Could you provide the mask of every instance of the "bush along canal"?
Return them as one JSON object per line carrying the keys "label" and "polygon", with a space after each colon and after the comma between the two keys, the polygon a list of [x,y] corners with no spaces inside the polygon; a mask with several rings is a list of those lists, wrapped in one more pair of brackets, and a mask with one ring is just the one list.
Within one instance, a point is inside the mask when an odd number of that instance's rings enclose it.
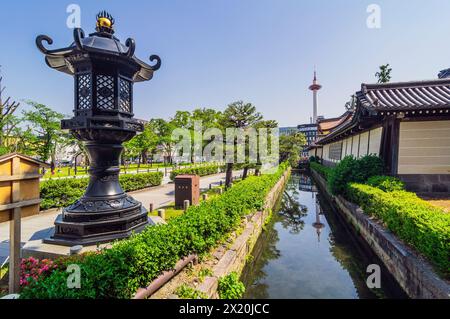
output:
{"label": "bush along canal", "polygon": [[[309,175],[298,172],[293,172],[280,201],[274,211],[272,218],[259,238],[240,277],[246,287],[244,298],[338,298],[407,298],[405,294],[369,247],[363,242],[338,214],[316,187]],[[373,271],[367,271],[368,265],[379,264],[381,276],[380,288],[368,288],[366,281]]]}

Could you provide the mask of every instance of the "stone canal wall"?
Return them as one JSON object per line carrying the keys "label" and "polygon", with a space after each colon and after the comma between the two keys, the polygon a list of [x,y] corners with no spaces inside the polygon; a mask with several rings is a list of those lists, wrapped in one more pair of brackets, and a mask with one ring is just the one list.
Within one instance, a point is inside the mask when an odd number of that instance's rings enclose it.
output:
{"label": "stone canal wall", "polygon": [[347,222],[352,225],[353,229],[365,240],[406,293],[410,298],[443,299],[450,299],[450,284],[436,274],[429,263],[420,255],[408,246],[402,242],[391,232],[364,213],[360,207],[354,204],[349,202],[340,196],[333,196],[327,189],[325,179],[316,172],[312,170],[312,175],[314,179],[327,199],[331,201]]}
{"label": "stone canal wall", "polygon": [[291,172],[290,167],[283,175],[266,197],[265,206],[264,210],[246,216],[246,223],[243,231],[234,241],[231,246],[222,256],[212,270],[212,276],[206,277],[202,283],[196,289],[210,298],[218,298],[218,282],[220,278],[234,271],[240,275],[246,263],[247,256],[251,253],[256,242],[263,229],[266,221],[284,189],[286,184],[289,179]]}

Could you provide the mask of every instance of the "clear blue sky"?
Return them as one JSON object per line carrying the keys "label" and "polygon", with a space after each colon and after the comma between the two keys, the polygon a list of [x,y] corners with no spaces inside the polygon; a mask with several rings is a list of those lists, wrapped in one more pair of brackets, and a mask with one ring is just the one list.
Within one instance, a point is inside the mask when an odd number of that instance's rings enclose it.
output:
{"label": "clear blue sky", "polygon": [[[281,126],[294,125],[309,121],[312,111],[312,97],[307,88],[311,82],[314,65],[317,66],[318,78],[323,87],[319,94],[319,113],[329,117],[339,115],[350,95],[360,88],[361,82],[375,82],[374,74],[380,64],[390,63],[393,69],[393,81],[416,80],[436,78],[439,70],[450,67],[450,0],[391,0],[385,1],[369,0],[312,1],[294,0],[233,0],[83,1],[14,1],[2,1],[0,12],[0,38],[2,42],[0,53],[0,63],[7,88],[6,93],[16,99],[32,99],[50,106],[65,114],[70,114],[73,107],[73,81],[71,77],[48,68],[34,43],[37,34],[48,34],[55,41],[51,48],[58,48],[70,45],[73,31],[66,27],[66,7],[71,3],[80,4],[82,11],[82,27],[87,34],[94,30],[96,12],[103,9],[110,11],[116,19],[116,34],[123,42],[128,37],[134,37],[137,44],[136,54],[144,60],[151,54],[158,54],[162,59],[162,66],[151,81],[135,85],[135,113],[138,118],[171,117],[176,110],[191,110],[198,107],[209,107],[224,109],[228,103],[240,99],[254,103],[266,118],[278,120]],[[368,29],[366,7],[373,2],[381,6],[381,29]]]}

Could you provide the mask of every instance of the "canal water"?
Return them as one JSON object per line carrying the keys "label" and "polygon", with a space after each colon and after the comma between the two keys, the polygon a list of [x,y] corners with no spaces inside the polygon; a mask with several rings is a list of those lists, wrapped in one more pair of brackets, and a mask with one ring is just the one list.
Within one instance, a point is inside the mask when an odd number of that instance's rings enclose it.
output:
{"label": "canal water", "polygon": [[[241,278],[247,288],[244,298],[303,298],[307,299],[318,298],[346,299],[371,298],[405,298],[405,295],[375,255],[350,229],[319,192],[309,175],[294,171],[270,221],[258,240],[243,272]],[[381,288],[369,289],[366,283],[367,277],[371,274],[366,271],[368,264],[378,264],[381,268]]]}

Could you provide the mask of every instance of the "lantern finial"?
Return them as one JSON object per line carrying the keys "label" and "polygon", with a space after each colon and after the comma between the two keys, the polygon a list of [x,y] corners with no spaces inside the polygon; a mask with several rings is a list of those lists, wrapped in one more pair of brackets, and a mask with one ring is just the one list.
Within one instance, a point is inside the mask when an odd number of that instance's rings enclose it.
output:
{"label": "lantern finial", "polygon": [[96,31],[99,32],[103,32],[111,34],[115,33],[114,32],[114,27],[113,29],[114,23],[114,19],[111,14],[110,14],[106,11],[104,10],[97,14],[96,19],[97,17],[96,27]]}

